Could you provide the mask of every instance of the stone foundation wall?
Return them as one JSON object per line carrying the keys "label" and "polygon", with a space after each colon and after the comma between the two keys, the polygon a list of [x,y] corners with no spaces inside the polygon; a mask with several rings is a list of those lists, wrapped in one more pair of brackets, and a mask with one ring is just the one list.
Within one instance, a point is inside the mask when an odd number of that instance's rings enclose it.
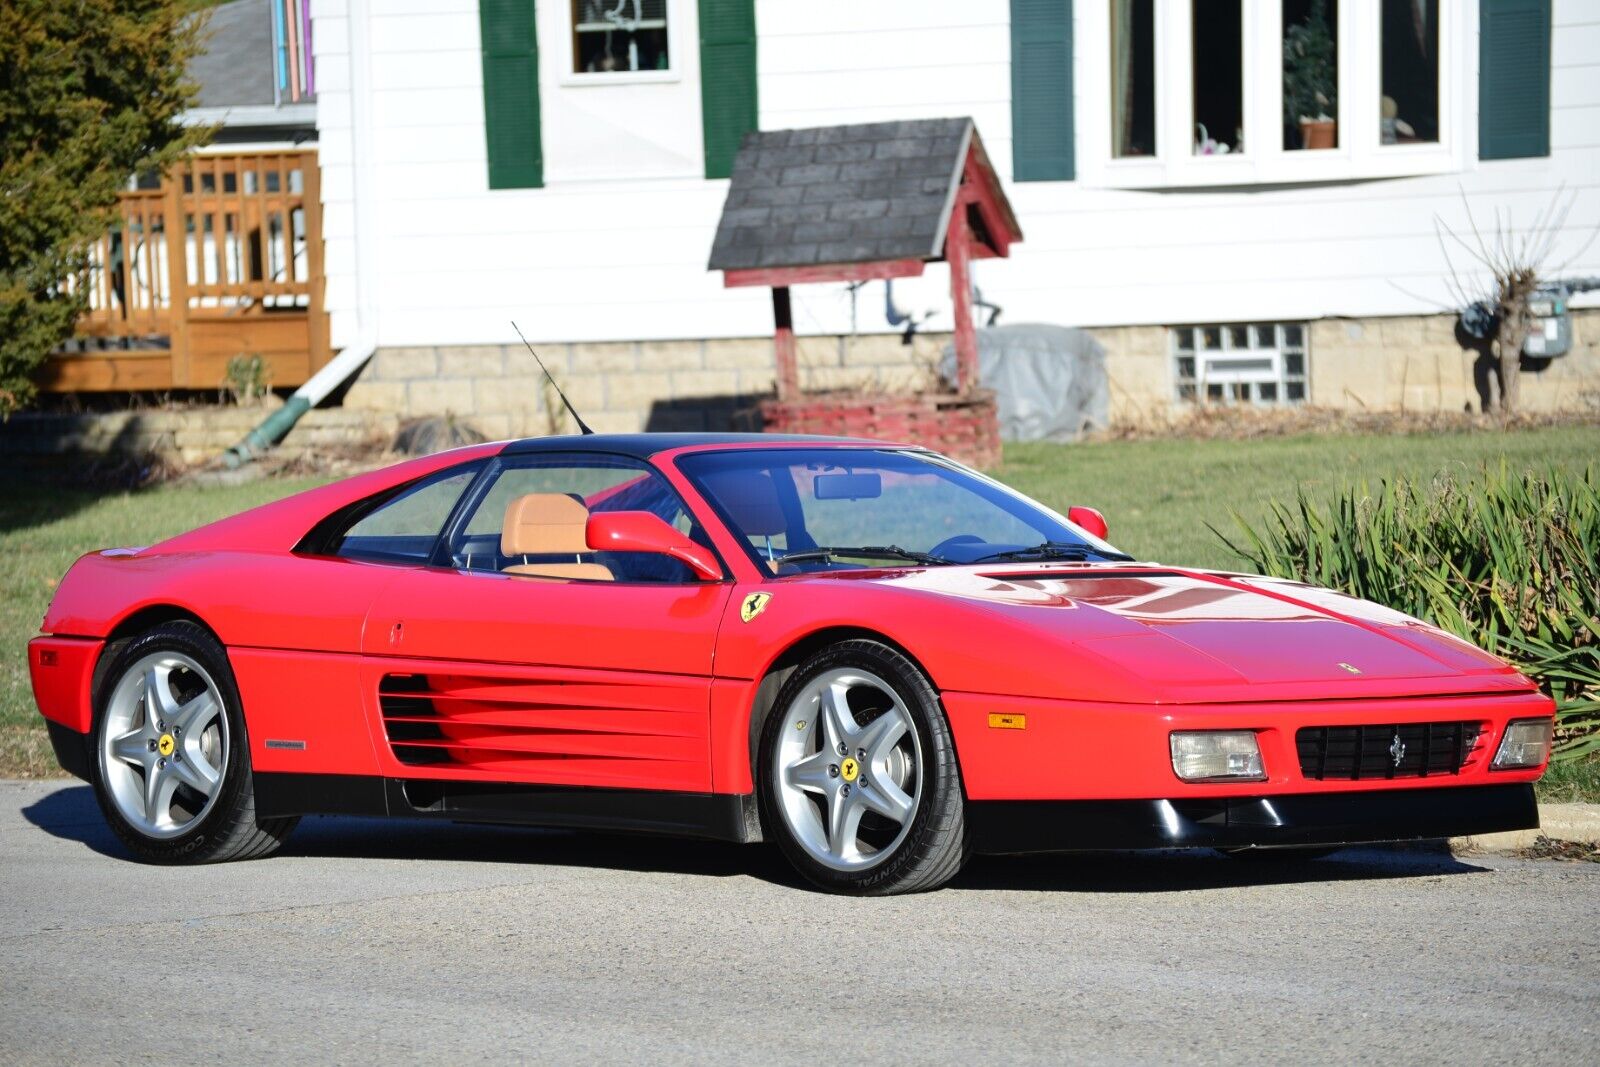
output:
{"label": "stone foundation wall", "polygon": [[[600,432],[760,429],[759,403],[773,394],[773,341],[758,338],[608,343],[542,343],[535,347],[587,422]],[[387,438],[406,417],[452,414],[494,439],[570,431],[571,426],[527,351],[519,346],[382,348],[348,389],[341,407],[311,412],[283,445],[290,451]],[[1478,408],[1485,377],[1478,355],[1456,342],[1454,315],[1316,320],[1309,325],[1309,402],[1320,407],[1375,411],[1452,412]],[[233,445],[265,415],[265,409],[202,408],[98,414],[18,414],[0,426],[0,451],[40,455],[67,452],[165,454],[193,463]],[[918,334],[908,346],[898,335],[801,336],[797,349],[803,389],[909,392],[929,387],[949,334]],[[1188,410],[1174,401],[1169,331],[1163,325],[1091,329],[1106,350],[1112,424],[1137,425],[1167,424]],[[1521,376],[1521,408],[1529,413],[1600,409],[1600,308],[1575,311],[1573,351]]]}
{"label": "stone foundation wall", "polygon": [[[17,413],[0,425],[0,452],[23,456],[82,455],[110,455],[161,456],[188,464],[211,459],[238,442],[271,411],[271,407],[205,408],[89,413]],[[354,445],[391,437],[399,422],[395,416],[327,408],[306,413],[280,448],[290,455],[334,447]]]}
{"label": "stone foundation wall", "polygon": [[[540,343],[534,347],[583,419],[598,432],[691,431],[759,428],[758,404],[775,390],[772,338],[604,343]],[[571,428],[525,347],[495,346],[380,349],[344,397],[344,409],[407,416],[452,414],[461,417],[492,438],[545,434]],[[928,386],[947,335],[919,335],[907,346],[898,335],[816,336],[799,338],[798,357],[802,389],[869,389],[901,392]]]}
{"label": "stone foundation wall", "polygon": [[[1372,411],[1450,412],[1480,409],[1480,387],[1493,388],[1484,380],[1477,352],[1463,349],[1456,339],[1454,315],[1353,319],[1326,318],[1309,323],[1308,368],[1309,403],[1320,407]],[[1090,331],[1106,349],[1111,396],[1111,419],[1114,424],[1143,425],[1167,421],[1188,409],[1174,400],[1172,357],[1167,327],[1094,328]],[[1520,374],[1520,409],[1529,412],[1592,410],[1600,406],[1600,308],[1573,311],[1574,341],[1571,352]]]}
{"label": "stone foundation wall", "polygon": [[[773,355],[770,337],[692,341],[540,344],[536,346],[573,403],[597,432],[757,429],[756,406],[773,388]],[[1479,357],[1455,342],[1453,315],[1363,319],[1322,319],[1309,324],[1309,402],[1319,406],[1360,410],[1460,411],[1480,404],[1474,369]],[[560,407],[546,391],[532,358],[519,346],[381,349],[345,397],[345,409],[405,417],[451,413],[466,420],[492,438],[542,434],[567,428]],[[799,358],[803,388],[908,391],[931,385],[947,334],[926,334],[906,346],[898,335],[800,337]],[[1175,402],[1169,331],[1164,325],[1091,329],[1106,350],[1112,423],[1141,426],[1170,421],[1186,409]],[[1600,404],[1600,310],[1576,311],[1574,351],[1521,378],[1521,406],[1528,411],[1574,410]]]}
{"label": "stone foundation wall", "polygon": [[[1481,388],[1491,388],[1488,361],[1480,367],[1478,352],[1462,349],[1456,339],[1454,316],[1428,316],[1357,320],[1324,319],[1310,324],[1310,389],[1312,402],[1321,406],[1366,410],[1447,411],[1479,410]],[[1600,408],[1600,308],[1573,311],[1573,350],[1520,374],[1519,410],[1530,412],[1570,411]]]}

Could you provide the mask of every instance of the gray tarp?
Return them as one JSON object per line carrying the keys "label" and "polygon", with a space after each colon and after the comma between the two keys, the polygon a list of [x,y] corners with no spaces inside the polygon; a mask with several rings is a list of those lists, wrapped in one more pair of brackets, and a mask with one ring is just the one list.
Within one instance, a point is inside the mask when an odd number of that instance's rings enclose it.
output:
{"label": "gray tarp", "polygon": [[[1010,441],[1046,440],[1073,441],[1087,430],[1107,427],[1109,398],[1104,349],[1091,335],[1080,329],[1044,324],[1017,324],[985,328],[977,332],[981,385],[997,392],[1001,438]],[[953,383],[956,377],[953,345],[946,345],[940,367],[943,378]]]}

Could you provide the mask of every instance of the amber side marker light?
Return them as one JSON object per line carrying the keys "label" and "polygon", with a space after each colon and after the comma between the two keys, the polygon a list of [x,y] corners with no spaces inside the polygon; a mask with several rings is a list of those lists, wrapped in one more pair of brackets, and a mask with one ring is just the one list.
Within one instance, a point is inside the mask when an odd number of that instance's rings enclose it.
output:
{"label": "amber side marker light", "polygon": [[1552,743],[1553,719],[1515,720],[1509,723],[1491,765],[1492,770],[1524,769],[1541,765],[1548,759]]}
{"label": "amber side marker light", "polygon": [[988,726],[993,729],[1026,730],[1026,716],[1021,714],[989,713],[988,718]]}

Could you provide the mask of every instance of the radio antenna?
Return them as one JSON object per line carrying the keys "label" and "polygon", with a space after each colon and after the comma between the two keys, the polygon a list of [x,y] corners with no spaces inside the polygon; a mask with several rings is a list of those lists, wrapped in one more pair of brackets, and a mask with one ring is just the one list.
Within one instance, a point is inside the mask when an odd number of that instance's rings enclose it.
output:
{"label": "radio antenna", "polygon": [[541,370],[556,392],[567,410],[571,415],[582,435],[591,435],[595,432],[583,421],[556,381],[542,362],[537,353],[522,333],[513,319],[511,323],[519,338],[533,357]]}

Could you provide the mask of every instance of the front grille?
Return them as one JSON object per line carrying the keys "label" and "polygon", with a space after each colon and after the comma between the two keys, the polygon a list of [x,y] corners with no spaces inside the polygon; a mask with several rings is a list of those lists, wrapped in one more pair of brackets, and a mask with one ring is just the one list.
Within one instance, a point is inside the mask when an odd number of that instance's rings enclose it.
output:
{"label": "front grille", "polygon": [[1413,778],[1458,773],[1472,752],[1482,731],[1479,722],[1444,722],[1308,727],[1298,730],[1296,741],[1302,776],[1317,780],[1347,780]]}

